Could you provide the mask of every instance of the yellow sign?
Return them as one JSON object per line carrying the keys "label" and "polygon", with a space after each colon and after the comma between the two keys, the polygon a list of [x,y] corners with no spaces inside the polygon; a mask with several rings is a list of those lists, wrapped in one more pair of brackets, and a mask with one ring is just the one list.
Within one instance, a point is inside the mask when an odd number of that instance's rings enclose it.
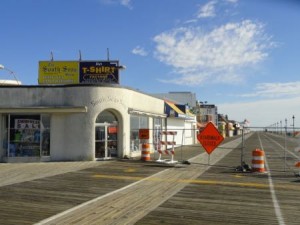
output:
{"label": "yellow sign", "polygon": [[75,61],[40,61],[39,64],[39,74],[38,83],[41,84],[78,84],[79,82],[79,62]]}

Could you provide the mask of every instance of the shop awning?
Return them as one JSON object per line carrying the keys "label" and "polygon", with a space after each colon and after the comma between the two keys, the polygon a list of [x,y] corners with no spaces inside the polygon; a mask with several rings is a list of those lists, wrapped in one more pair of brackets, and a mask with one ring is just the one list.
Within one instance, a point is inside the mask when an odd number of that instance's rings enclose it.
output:
{"label": "shop awning", "polygon": [[180,110],[175,104],[167,101],[165,101],[165,112],[168,116],[169,117],[173,117],[184,118],[186,117],[185,113]]}
{"label": "shop awning", "polygon": [[165,101],[165,112],[168,116],[169,117],[174,117],[187,120],[194,121],[195,119],[195,115],[190,112],[189,109],[187,109],[185,105],[177,105],[174,103],[167,101]]}
{"label": "shop awning", "polygon": [[86,113],[87,111],[87,107],[85,106],[40,106],[38,107],[0,107],[0,113]]}
{"label": "shop awning", "polygon": [[165,118],[168,116],[165,114],[160,114],[156,113],[148,112],[143,111],[130,108],[129,107],[128,112],[129,114],[138,115],[146,116],[151,117]]}

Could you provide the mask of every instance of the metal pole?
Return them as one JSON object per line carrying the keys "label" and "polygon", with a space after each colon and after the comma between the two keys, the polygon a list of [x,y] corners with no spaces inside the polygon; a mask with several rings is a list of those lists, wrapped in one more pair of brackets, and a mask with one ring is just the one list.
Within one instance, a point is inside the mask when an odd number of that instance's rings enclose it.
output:
{"label": "metal pole", "polygon": [[8,141],[7,144],[8,142],[7,149],[7,157],[11,156],[10,155],[10,140],[11,142],[10,138],[11,134],[10,136],[11,131],[10,126],[10,113],[8,116],[8,125],[7,130],[8,134],[7,141]]}
{"label": "metal pole", "polygon": [[241,168],[243,168],[244,160],[244,127],[242,130],[242,140],[241,155]]}
{"label": "metal pole", "polygon": [[182,156],[182,149],[183,143],[185,132],[185,128],[184,128],[182,133],[182,137],[181,148],[181,163],[183,161]]}
{"label": "metal pole", "polygon": [[294,114],[292,118],[293,120],[293,136],[292,134],[293,138],[295,134],[295,127],[294,122],[295,118]]}
{"label": "metal pole", "polygon": [[280,121],[280,133],[282,136],[282,121]]}
{"label": "metal pole", "polygon": [[287,129],[287,119],[285,119],[285,136],[284,151],[284,173],[286,170],[286,143]]}

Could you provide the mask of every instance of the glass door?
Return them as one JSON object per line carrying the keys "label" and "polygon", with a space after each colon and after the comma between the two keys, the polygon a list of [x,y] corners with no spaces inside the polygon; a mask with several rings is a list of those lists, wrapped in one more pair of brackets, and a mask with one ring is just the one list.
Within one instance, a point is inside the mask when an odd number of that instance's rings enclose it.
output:
{"label": "glass door", "polygon": [[96,126],[95,135],[95,158],[104,158],[106,157],[105,152],[106,152],[105,150],[107,147],[106,137],[105,126]]}
{"label": "glass door", "polygon": [[117,157],[118,156],[117,151],[117,128],[118,128],[116,124],[102,124],[100,125],[96,125],[95,136],[95,158],[102,159],[109,159],[113,157]]}
{"label": "glass door", "polygon": [[107,127],[107,153],[109,156],[110,157],[117,157],[117,127],[118,129],[117,125],[110,125],[108,126]]}

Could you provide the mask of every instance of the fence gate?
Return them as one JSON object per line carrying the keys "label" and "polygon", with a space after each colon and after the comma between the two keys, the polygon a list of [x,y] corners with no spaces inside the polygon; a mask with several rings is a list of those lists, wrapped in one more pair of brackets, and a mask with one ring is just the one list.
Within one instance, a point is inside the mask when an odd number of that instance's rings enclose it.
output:
{"label": "fence gate", "polygon": [[[174,163],[178,162],[176,161],[174,161],[174,157],[175,153],[174,146],[176,145],[175,138],[176,134],[177,136],[177,132],[175,131],[161,131],[160,134],[160,142],[157,150],[159,154],[159,158],[158,158],[157,162]],[[169,160],[167,160],[161,159],[162,155],[162,154],[171,155],[171,159]],[[163,149],[162,151],[161,147],[162,145],[166,146],[164,151]],[[172,141],[168,140],[169,135],[170,137],[171,135]],[[169,145],[173,146],[170,148],[168,148]],[[163,141],[164,140],[166,141]]]}

